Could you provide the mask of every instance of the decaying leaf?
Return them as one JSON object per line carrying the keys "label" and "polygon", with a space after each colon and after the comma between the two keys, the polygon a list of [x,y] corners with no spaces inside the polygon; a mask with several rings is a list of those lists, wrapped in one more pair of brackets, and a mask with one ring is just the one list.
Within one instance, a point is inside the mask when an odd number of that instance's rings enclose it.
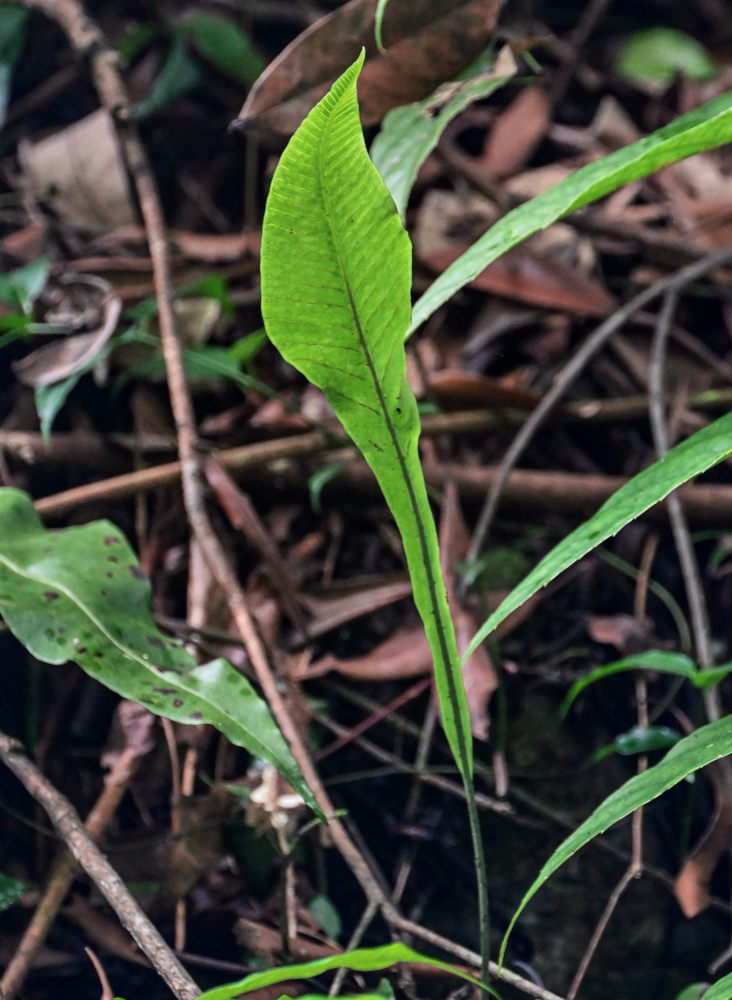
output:
{"label": "decaying leaf", "polygon": [[685,862],[674,883],[674,892],[684,915],[690,919],[703,911],[710,902],[710,881],[723,855],[727,852],[732,841],[732,798],[718,793],[715,812],[705,833]]}
{"label": "decaying leaf", "polygon": [[[453,479],[448,479],[444,492],[440,523],[440,548],[442,569],[456,632],[456,639],[461,656],[467,648],[478,624],[471,612],[462,606],[457,595],[455,564],[465,557],[469,543],[467,529],[461,513],[456,484]],[[462,675],[468,703],[472,735],[486,741],[489,729],[488,700],[498,685],[496,672],[486,647],[481,644],[462,664]]]}
{"label": "decaying leaf", "polygon": [[256,122],[257,127],[273,129],[287,135],[293,133],[310,110],[327,91],[335,78],[354,60],[363,46],[368,56],[359,81],[360,118],[364,124],[375,124],[393,107],[418,101],[427,96],[441,83],[452,78],[478,55],[488,42],[500,8],[498,0],[391,0],[386,9],[383,24],[384,54],[378,53],[374,38],[374,22],[377,0],[351,0],[346,5],[320,19],[301,34],[271,63],[252,88],[237,120],[238,126]]}
{"label": "decaying leaf", "polygon": [[528,87],[521,91],[508,107],[497,119],[489,134],[480,162],[482,168],[495,177],[509,177],[527,162],[537,145],[545,135],[550,122],[551,104],[541,87]]}
{"label": "decaying leaf", "polygon": [[41,141],[25,146],[23,160],[38,198],[49,203],[67,226],[98,232],[137,221],[126,173],[124,169],[114,127],[108,112],[101,109]]}
{"label": "decaying leaf", "polygon": [[300,680],[309,679],[334,671],[357,680],[376,681],[402,679],[426,673],[432,669],[432,658],[428,641],[421,626],[402,628],[364,656],[344,659],[328,654],[318,660],[295,678]]}
{"label": "decaying leaf", "polygon": [[[519,248],[509,251],[476,275],[470,282],[471,287],[521,302],[583,316],[606,316],[613,306],[613,299],[600,282],[586,273],[587,267],[581,260],[565,263],[567,256],[577,257],[576,248],[565,241],[558,247],[550,247],[536,235]],[[463,195],[441,190],[432,190],[423,200],[420,206],[414,237],[415,256],[436,273],[444,272],[497,219],[496,209],[487,199],[473,194]],[[568,240],[577,240],[574,234],[567,232],[560,235]]]}
{"label": "decaying leaf", "polygon": [[19,381],[26,385],[35,387],[50,385],[83,371],[94,363],[115,331],[121,312],[122,304],[118,296],[110,294],[104,299],[101,325],[94,331],[59,338],[31,352],[22,359],[13,363],[12,368]]}

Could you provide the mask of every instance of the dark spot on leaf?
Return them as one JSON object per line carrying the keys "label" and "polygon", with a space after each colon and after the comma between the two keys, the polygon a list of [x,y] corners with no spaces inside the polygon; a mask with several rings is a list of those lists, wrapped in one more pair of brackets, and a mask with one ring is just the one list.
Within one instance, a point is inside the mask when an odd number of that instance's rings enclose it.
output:
{"label": "dark spot on leaf", "polygon": [[59,626],[57,629],[57,630],[59,634],[63,634],[66,632],[66,628],[63,626]]}
{"label": "dark spot on leaf", "polygon": [[88,647],[84,646],[82,646],[77,650],[78,654],[84,654],[88,653]]}
{"label": "dark spot on leaf", "polygon": [[114,556],[109,556],[106,560],[114,563],[118,563],[119,561],[118,557]]}
{"label": "dark spot on leaf", "polygon": [[154,692],[164,695],[172,695],[177,693],[177,688],[153,688]]}
{"label": "dark spot on leaf", "polygon": [[105,575],[110,579],[114,579],[114,574],[111,572],[109,572]]}
{"label": "dark spot on leaf", "polygon": [[203,718],[202,713],[198,711],[193,711],[195,712],[190,713],[189,718],[192,720],[199,720]]}
{"label": "dark spot on leaf", "polygon": [[173,702],[173,706],[174,708],[178,708],[182,707],[184,703],[183,700],[176,698]]}
{"label": "dark spot on leaf", "polygon": [[137,579],[146,580],[146,575],[140,567],[136,565],[130,565],[129,568],[130,573]]}
{"label": "dark spot on leaf", "polygon": [[109,545],[120,544],[121,540],[119,537],[111,535],[106,535],[103,540],[105,545]]}
{"label": "dark spot on leaf", "polygon": [[97,658],[100,659],[104,658],[104,654],[102,651],[96,650],[93,655]]}
{"label": "dark spot on leaf", "polygon": [[148,636],[147,640],[150,645],[159,648],[165,648],[165,643],[159,638],[155,636]]}
{"label": "dark spot on leaf", "polygon": [[100,596],[105,597],[107,596],[108,592],[106,589],[102,589],[100,592]]}
{"label": "dark spot on leaf", "polygon": [[48,590],[43,593],[44,598],[50,603],[60,598],[60,594],[57,592],[52,590]]}

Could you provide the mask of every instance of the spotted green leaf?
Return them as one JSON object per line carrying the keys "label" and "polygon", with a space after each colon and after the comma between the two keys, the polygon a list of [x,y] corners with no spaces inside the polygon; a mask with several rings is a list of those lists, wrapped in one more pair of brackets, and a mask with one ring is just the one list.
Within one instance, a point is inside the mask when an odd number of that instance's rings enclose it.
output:
{"label": "spotted green leaf", "polygon": [[157,630],[150,613],[150,586],[123,534],[107,520],[50,532],[44,527],[27,495],[18,490],[3,487],[0,491],[0,611],[9,629],[38,660],[55,665],[72,660],[104,685],[160,715],[182,723],[211,723],[233,742],[273,764],[315,809],[314,800],[266,705],[246,679],[222,658],[199,666],[180,644]]}

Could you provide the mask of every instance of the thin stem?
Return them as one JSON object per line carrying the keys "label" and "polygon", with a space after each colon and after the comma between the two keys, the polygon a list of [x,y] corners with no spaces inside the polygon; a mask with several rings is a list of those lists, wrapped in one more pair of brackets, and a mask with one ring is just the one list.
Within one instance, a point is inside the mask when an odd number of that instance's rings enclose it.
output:
{"label": "thin stem", "polygon": [[481,980],[487,983],[490,972],[490,935],[488,889],[486,864],[478,810],[475,793],[473,778],[463,774],[463,783],[465,790],[467,807],[473,850],[478,892],[479,926],[479,935],[481,959]]}

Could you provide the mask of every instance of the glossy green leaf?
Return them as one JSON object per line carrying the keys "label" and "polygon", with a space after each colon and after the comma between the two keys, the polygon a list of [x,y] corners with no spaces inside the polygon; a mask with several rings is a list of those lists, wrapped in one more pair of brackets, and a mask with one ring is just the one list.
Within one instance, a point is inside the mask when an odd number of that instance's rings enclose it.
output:
{"label": "glossy green leaf", "polygon": [[632,778],[610,796],[554,851],[525,895],[512,919],[501,946],[501,962],[504,955],[509,935],[519,916],[533,896],[558,868],[594,838],[638,808],[651,801],[695,771],[732,752],[732,717],[726,717],[705,726],[681,740],[668,752],[661,762]]}
{"label": "glossy green leaf", "polygon": [[472,772],[472,749],[468,712],[453,629],[440,569],[436,532],[418,455],[419,418],[415,398],[407,382],[403,338],[410,316],[411,246],[393,202],[364,146],[356,96],[356,82],[363,60],[363,54],[307,117],[291,140],[273,177],[264,219],[261,256],[262,312],[269,337],[287,360],[323,390],[335,412],[372,469],[400,530],[413,583],[414,595],[431,646],[445,732],[463,775]]}
{"label": "glossy green leaf", "polygon": [[468,283],[499,256],[534,233],[579,208],[594,201],[631,181],[648,175],[668,164],[679,161],[696,153],[722,145],[732,139],[732,91],[729,91],[648,136],[584,167],[550,189],[508,213],[441,274],[415,304],[411,324],[406,332],[408,337],[457,291]]}
{"label": "glossy green leaf", "polygon": [[621,77],[640,83],[668,85],[678,76],[699,80],[713,79],[720,71],[706,48],[693,37],[679,30],[660,26],[636,32],[625,41],[618,54],[615,64],[615,70]]}
{"label": "glossy green leaf", "polygon": [[508,596],[482,626],[464,654],[464,659],[513,611],[544,586],[626,525],[684,483],[732,455],[732,414],[728,414],[696,433],[672,449],[660,460],[634,477],[605,502],[596,514],[569,535],[549,553]]}
{"label": "glossy green leaf", "polygon": [[715,983],[703,994],[704,1000],[732,1000],[732,972]]}
{"label": "glossy green leaf", "polygon": [[0,913],[13,906],[22,896],[26,890],[26,885],[17,879],[0,872]]}
{"label": "glossy green leaf", "polygon": [[608,663],[577,679],[570,688],[560,708],[560,717],[566,717],[570,707],[582,691],[590,685],[607,677],[623,672],[640,669],[646,669],[673,674],[692,680],[698,671],[695,662],[684,654],[659,650],[651,650]]}
{"label": "glossy green leaf", "polygon": [[0,275],[0,300],[14,306],[20,307],[24,313],[29,313],[36,298],[44,288],[48,278],[50,266],[49,258],[45,255],[4,275]]}
{"label": "glossy green leaf", "polygon": [[48,445],[53,424],[56,417],[64,405],[67,399],[80,380],[84,372],[77,372],[57,382],[46,385],[36,386],[34,390],[34,402],[39,419],[42,436],[45,444]]}
{"label": "glossy green leaf", "polygon": [[678,993],[674,999],[675,1000],[701,1000],[710,984],[698,982],[698,983],[691,984]]}
{"label": "glossy green leaf", "polygon": [[257,50],[248,34],[230,19],[210,13],[200,13],[177,27],[177,30],[191,41],[201,55],[227,75],[249,86],[253,83],[264,69],[266,64],[264,57]]}
{"label": "glossy green leaf", "polygon": [[133,117],[138,120],[142,120],[171,104],[200,85],[204,78],[203,72],[197,61],[193,59],[187,50],[186,45],[180,37],[176,37],[173,41],[163,66],[155,81],[149,94],[133,107]]}
{"label": "glossy green leaf", "polygon": [[419,168],[436,146],[444,129],[458,114],[476,100],[487,97],[510,80],[512,76],[500,76],[484,73],[472,79],[443,85],[430,97],[425,100],[393,109],[385,116],[382,127],[371,146],[371,157],[393,198],[400,215],[404,219],[409,196]]}
{"label": "glossy green leaf", "polygon": [[123,534],[111,523],[101,521],[57,531],[46,531],[26,493],[4,487],[0,491],[0,611],[9,629],[38,660],[56,665],[73,659],[89,674],[124,697],[136,701],[158,714],[182,723],[210,723],[234,743],[275,765],[313,808],[315,804],[284,739],[272,719],[265,702],[238,671],[221,659],[199,666],[180,644],[159,632],[150,615],[150,586]]}
{"label": "glossy green leaf", "polygon": [[[449,972],[475,985],[480,985],[479,981],[451,965],[424,955],[400,943],[394,943],[378,947],[358,949],[307,962],[281,966],[270,970],[253,973],[238,981],[208,990],[200,996],[198,1000],[233,1000],[240,994],[288,980],[314,977],[333,970],[344,968],[360,972],[378,971],[402,962],[415,963],[425,963]],[[490,987],[484,986],[493,995],[498,996]]]}
{"label": "glossy green leaf", "polygon": [[579,694],[590,684],[626,670],[656,670],[660,673],[674,674],[678,677],[683,677],[696,687],[705,690],[717,684],[732,671],[732,663],[727,663],[709,670],[699,670],[693,660],[681,653],[670,653],[660,649],[652,649],[645,653],[639,653],[597,668],[574,682],[560,708],[560,714],[564,717]]}
{"label": "glossy green leaf", "polygon": [[681,737],[680,733],[667,727],[659,726],[648,727],[642,726],[635,726],[626,732],[618,735],[612,743],[597,750],[592,756],[591,761],[595,763],[614,753],[624,756],[630,756],[660,750],[666,750],[675,745]]}
{"label": "glossy green leaf", "polygon": [[339,913],[329,898],[322,894],[317,894],[310,902],[307,908],[319,926],[325,933],[329,937],[334,940],[338,939],[342,931],[342,922]]}
{"label": "glossy green leaf", "polygon": [[25,40],[27,22],[29,11],[17,5],[5,4],[0,4],[0,130],[4,124],[12,79],[13,71],[22,51]]}

